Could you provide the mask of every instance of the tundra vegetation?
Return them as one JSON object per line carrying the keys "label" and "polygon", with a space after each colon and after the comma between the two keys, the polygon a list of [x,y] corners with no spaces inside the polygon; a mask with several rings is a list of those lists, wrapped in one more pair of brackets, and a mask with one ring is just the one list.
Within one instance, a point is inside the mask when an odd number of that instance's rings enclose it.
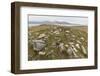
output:
{"label": "tundra vegetation", "polygon": [[28,58],[29,62],[31,60],[46,60],[63,59],[75,59],[88,58],[88,41],[87,26],[63,26],[46,24],[42,24],[37,26],[32,26],[28,27]]}

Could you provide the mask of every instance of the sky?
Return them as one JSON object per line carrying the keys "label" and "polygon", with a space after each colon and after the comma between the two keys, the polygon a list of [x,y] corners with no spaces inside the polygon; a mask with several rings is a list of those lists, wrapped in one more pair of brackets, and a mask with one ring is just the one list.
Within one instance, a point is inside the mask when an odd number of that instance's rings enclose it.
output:
{"label": "sky", "polygon": [[50,16],[44,15],[30,15],[29,14],[28,19],[29,24],[30,22],[35,23],[47,21],[54,22],[55,21],[66,22],[70,23],[75,24],[88,25],[88,18],[86,17],[81,17],[75,16],[77,17],[73,16],[52,16],[48,15]]}

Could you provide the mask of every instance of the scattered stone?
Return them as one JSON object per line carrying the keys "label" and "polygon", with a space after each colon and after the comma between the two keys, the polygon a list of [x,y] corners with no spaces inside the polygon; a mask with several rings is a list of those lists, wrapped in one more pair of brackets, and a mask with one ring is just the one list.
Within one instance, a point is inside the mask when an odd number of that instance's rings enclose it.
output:
{"label": "scattered stone", "polygon": [[42,51],[37,54],[41,55],[45,55],[47,53]]}
{"label": "scattered stone", "polygon": [[67,43],[65,46],[66,47],[68,47]]}
{"label": "scattered stone", "polygon": [[75,43],[73,42],[69,42],[70,45],[73,45]]}
{"label": "scattered stone", "polygon": [[46,36],[45,34],[40,34],[38,38],[42,38]]}
{"label": "scattered stone", "polygon": [[55,34],[60,34],[59,31],[54,31]]}
{"label": "scattered stone", "polygon": [[60,43],[59,46],[61,51],[65,50],[64,43]]}
{"label": "scattered stone", "polygon": [[72,35],[72,37],[75,37],[75,35]]}
{"label": "scattered stone", "polygon": [[44,50],[48,50],[49,49],[45,47]]}
{"label": "scattered stone", "polygon": [[84,40],[84,38],[82,37],[79,39]]}
{"label": "scattered stone", "polygon": [[64,31],[67,33],[71,32],[67,30],[68,31]]}
{"label": "scattered stone", "polygon": [[87,54],[87,52],[84,46],[82,44],[81,48],[82,46],[82,50],[84,54]]}
{"label": "scattered stone", "polygon": [[79,44],[76,44],[76,47],[79,48],[80,48]]}
{"label": "scattered stone", "polygon": [[78,52],[78,50],[74,47],[76,46],[72,45],[73,50],[76,52]]}
{"label": "scattered stone", "polygon": [[74,50],[72,50],[73,52],[74,58],[78,58],[79,57]]}
{"label": "scattered stone", "polygon": [[41,50],[46,46],[45,41],[41,40],[33,40],[33,49],[37,51],[40,51]]}
{"label": "scattered stone", "polygon": [[69,47],[67,51],[68,54],[71,59],[73,56],[73,52],[71,47]]}
{"label": "scattered stone", "polygon": [[78,40],[76,41],[80,44],[82,43]]}

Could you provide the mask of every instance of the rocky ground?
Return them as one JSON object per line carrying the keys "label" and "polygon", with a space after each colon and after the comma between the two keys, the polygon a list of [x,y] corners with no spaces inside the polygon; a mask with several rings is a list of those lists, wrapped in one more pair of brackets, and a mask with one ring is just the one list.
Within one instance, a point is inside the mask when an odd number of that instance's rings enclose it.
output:
{"label": "rocky ground", "polygon": [[[88,53],[87,38],[87,31],[79,30],[82,29],[82,25],[81,27],[78,27],[81,29],[76,29],[78,28],[74,26],[73,27],[65,26],[49,25],[44,24],[42,25],[34,27],[29,27],[28,32],[28,60],[46,60],[61,59],[73,59],[82,58],[86,58],[88,57]],[[37,27],[40,29],[38,31]],[[44,28],[45,26],[45,30]]]}

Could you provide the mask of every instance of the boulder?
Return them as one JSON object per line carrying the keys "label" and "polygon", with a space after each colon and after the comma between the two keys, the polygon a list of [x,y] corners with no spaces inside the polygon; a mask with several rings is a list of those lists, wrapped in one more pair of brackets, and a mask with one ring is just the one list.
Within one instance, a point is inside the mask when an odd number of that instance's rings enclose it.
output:
{"label": "boulder", "polygon": [[46,46],[45,41],[41,40],[33,40],[33,49],[37,51],[40,51]]}

